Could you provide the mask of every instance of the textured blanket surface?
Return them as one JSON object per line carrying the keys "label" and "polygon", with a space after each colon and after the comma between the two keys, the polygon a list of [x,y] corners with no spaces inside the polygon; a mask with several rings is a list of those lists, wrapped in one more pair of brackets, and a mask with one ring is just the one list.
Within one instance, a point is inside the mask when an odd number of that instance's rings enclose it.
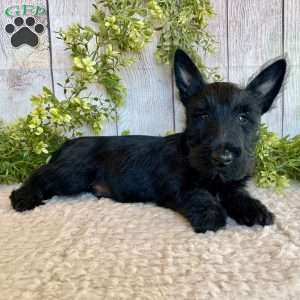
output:
{"label": "textured blanket surface", "polygon": [[230,219],[226,228],[215,233],[197,234],[193,232],[189,224],[179,215],[170,210],[143,204],[120,204],[108,199],[98,200],[89,193],[72,198],[54,198],[46,205],[22,214],[14,212],[10,207],[8,198],[12,186],[0,186],[0,300],[19,299],[42,300],[80,299],[92,300],[113,299],[186,300],[215,299],[300,299],[300,186],[293,185],[281,195],[269,190],[262,190],[251,187],[252,193],[263,201],[276,215],[276,224],[265,228],[257,226],[251,228],[239,226]]}

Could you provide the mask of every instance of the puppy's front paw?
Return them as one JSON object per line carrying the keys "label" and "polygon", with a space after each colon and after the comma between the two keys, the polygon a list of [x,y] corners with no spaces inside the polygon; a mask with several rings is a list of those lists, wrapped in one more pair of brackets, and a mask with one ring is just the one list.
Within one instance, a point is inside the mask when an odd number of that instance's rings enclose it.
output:
{"label": "puppy's front paw", "polygon": [[42,195],[38,194],[34,195],[29,194],[26,192],[21,188],[20,189],[13,191],[10,196],[11,204],[13,208],[17,211],[21,212],[35,208],[36,206],[43,205],[42,199]]}
{"label": "puppy's front paw", "polygon": [[196,233],[204,233],[207,231],[216,231],[226,225],[226,213],[224,209],[220,206],[213,206],[205,209],[196,209],[192,210],[188,218],[189,218],[190,221],[193,228]]}
{"label": "puppy's front paw", "polygon": [[266,206],[262,204],[259,200],[253,199],[247,199],[244,203],[240,208],[240,209],[236,211],[234,217],[233,217],[238,223],[243,225],[252,226],[256,224],[264,226],[268,225],[272,225],[274,223],[275,217],[273,213],[268,210]]}

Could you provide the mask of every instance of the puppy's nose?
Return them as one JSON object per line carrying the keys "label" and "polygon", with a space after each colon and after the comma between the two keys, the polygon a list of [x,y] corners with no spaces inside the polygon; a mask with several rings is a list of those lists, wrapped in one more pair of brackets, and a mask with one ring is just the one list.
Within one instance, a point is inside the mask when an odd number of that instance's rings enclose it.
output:
{"label": "puppy's nose", "polygon": [[221,152],[213,152],[212,157],[213,160],[216,165],[221,166],[227,166],[231,164],[233,160],[233,153],[227,149]]}

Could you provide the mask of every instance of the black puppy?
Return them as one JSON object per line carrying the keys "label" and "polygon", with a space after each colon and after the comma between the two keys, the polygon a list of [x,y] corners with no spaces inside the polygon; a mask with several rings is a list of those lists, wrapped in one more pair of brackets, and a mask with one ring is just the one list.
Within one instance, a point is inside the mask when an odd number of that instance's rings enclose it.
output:
{"label": "black puppy", "polygon": [[207,84],[194,64],[183,51],[177,50],[175,56],[175,76],[181,99],[186,109],[186,128],[184,132],[165,137],[138,136],[118,137],[83,137],[66,142],[54,155],[49,164],[40,168],[17,190],[12,192],[10,197],[13,208],[19,212],[32,209],[55,195],[71,195],[90,191],[99,197],[106,196],[120,202],[153,202],[160,206],[172,209],[186,217],[196,232],[215,231],[226,225],[227,214],[239,223],[251,226],[255,224],[268,225],[273,224],[274,216],[260,201],[252,198],[244,188],[253,171],[254,165],[254,151],[261,115],[268,111],[280,89],[286,72],[286,60],[280,59],[268,66],[253,79],[244,89],[230,83],[217,83]]}

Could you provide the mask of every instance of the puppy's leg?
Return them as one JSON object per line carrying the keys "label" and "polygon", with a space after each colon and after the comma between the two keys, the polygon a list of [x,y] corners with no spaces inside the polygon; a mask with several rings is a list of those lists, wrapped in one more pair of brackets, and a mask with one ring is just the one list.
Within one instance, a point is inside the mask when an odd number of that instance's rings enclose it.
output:
{"label": "puppy's leg", "polygon": [[189,192],[184,193],[177,201],[165,203],[161,206],[164,206],[170,208],[178,212],[188,219],[192,226],[195,232],[199,233],[203,233],[207,231],[216,231],[220,228],[226,226],[226,212],[215,197],[207,191],[199,189],[194,190]]}
{"label": "puppy's leg", "polygon": [[86,176],[73,168],[67,165],[49,164],[37,169],[28,180],[18,189],[12,192],[10,197],[12,206],[16,211],[23,211],[32,209],[35,207],[43,204],[43,200],[49,199],[55,195],[70,195],[86,191],[87,181]]}
{"label": "puppy's leg", "polygon": [[228,215],[240,224],[250,226],[257,224],[264,226],[266,225],[270,225],[274,223],[274,215],[268,210],[266,206],[262,204],[259,200],[252,198],[249,193],[245,190],[241,188],[236,190],[228,191],[220,195],[222,204],[226,210]]}

